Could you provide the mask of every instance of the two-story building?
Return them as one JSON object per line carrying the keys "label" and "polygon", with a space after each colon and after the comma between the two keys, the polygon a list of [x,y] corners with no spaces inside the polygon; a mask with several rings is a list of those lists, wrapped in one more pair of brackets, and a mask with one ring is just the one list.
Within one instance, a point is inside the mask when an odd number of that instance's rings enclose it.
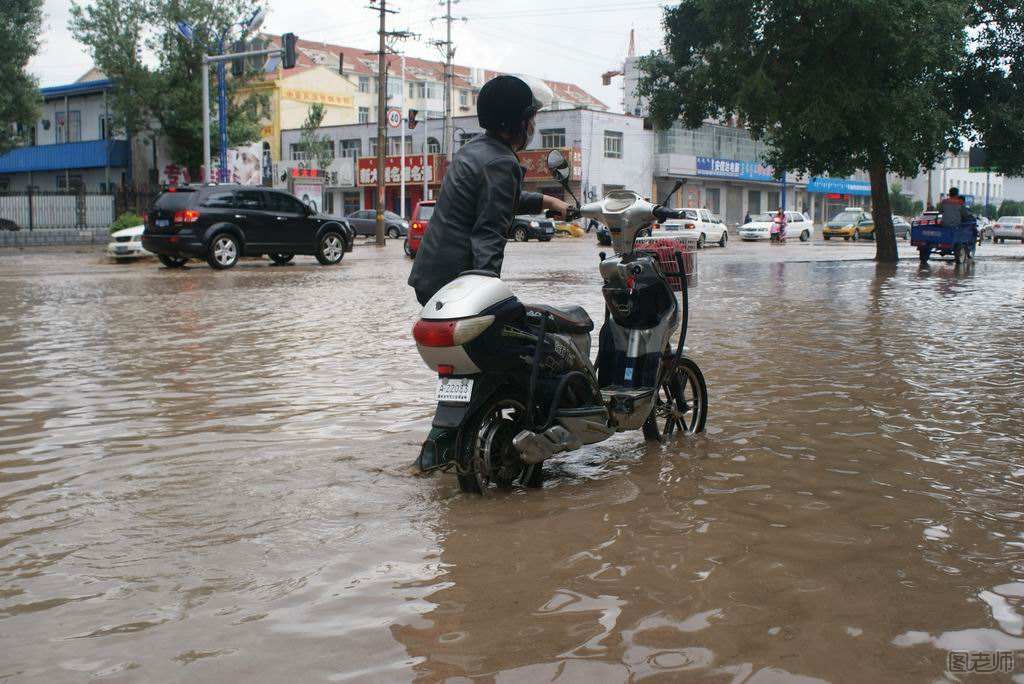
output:
{"label": "two-story building", "polygon": [[130,146],[124,136],[115,133],[109,105],[109,96],[114,85],[112,81],[101,77],[93,70],[76,83],[40,89],[42,104],[38,120],[26,130],[27,144],[0,156],[0,191],[21,191],[32,187],[35,191],[82,190],[93,192],[111,192],[114,187],[126,184],[130,171]]}

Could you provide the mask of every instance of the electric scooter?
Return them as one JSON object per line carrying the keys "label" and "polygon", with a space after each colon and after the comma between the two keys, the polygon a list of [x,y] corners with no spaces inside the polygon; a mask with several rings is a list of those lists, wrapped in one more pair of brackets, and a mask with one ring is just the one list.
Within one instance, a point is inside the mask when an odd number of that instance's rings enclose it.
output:
{"label": "electric scooter", "polygon": [[[581,206],[568,185],[569,165],[558,150],[550,152],[547,167],[576,202],[569,218],[597,219],[611,230],[615,255],[600,257],[605,313],[596,360],[591,361],[592,318],[579,306],[559,307],[522,303],[493,271],[467,271],[437,292],[425,305],[412,331],[423,362],[438,373],[437,406],[430,434],[422,445],[418,463],[423,471],[454,468],[462,491],[480,494],[495,488],[542,486],[544,461],[628,430],[641,430],[647,440],[663,441],[683,433],[699,433],[705,429],[708,401],[706,381],[697,364],[683,354],[689,316],[687,263],[680,253],[668,269],[653,255],[635,250],[636,237],[653,223],[680,217],[681,212],[651,203],[629,190],[614,190],[598,201]],[[668,279],[681,284],[681,306]],[[677,325],[681,334],[674,349],[671,343]]]}

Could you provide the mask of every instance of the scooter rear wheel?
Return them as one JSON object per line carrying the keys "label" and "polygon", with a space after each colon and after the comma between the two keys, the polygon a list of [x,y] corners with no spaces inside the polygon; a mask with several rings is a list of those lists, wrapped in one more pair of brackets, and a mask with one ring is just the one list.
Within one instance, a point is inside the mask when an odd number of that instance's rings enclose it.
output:
{"label": "scooter rear wheel", "polygon": [[467,493],[488,494],[492,484],[500,489],[508,489],[517,484],[534,489],[543,485],[543,473],[542,464],[528,464],[522,461],[512,443],[513,438],[524,428],[526,415],[525,404],[518,399],[500,396],[488,401],[463,430],[459,450],[457,474],[460,490]]}
{"label": "scooter rear wheel", "polygon": [[669,363],[673,364],[666,370],[656,396],[655,406],[643,427],[644,437],[649,441],[665,441],[681,434],[696,434],[704,431],[706,426],[708,399],[707,386],[703,375],[696,363],[687,357],[682,357]]}

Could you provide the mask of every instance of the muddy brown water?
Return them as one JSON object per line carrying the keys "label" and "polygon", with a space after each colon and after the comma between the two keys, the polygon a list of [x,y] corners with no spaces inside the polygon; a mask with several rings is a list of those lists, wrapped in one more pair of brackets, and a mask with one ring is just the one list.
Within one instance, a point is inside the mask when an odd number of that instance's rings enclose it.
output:
{"label": "muddy brown water", "polygon": [[[888,270],[867,262],[804,262],[818,247],[736,247],[703,253],[688,348],[707,374],[711,400],[707,434],[654,447],[630,432],[551,464],[546,488],[482,498],[458,495],[453,476],[418,478],[405,474],[431,419],[433,380],[408,337],[417,308],[404,282],[409,265],[394,246],[354,252],[339,268],[248,262],[225,274],[198,267],[172,273],[149,263],[115,268],[90,255],[43,255],[0,265],[0,681],[393,681],[477,677],[485,681],[832,681],[931,681],[944,677],[950,650],[1017,650],[1017,681],[1024,680],[1024,383],[1021,262],[989,260],[959,271],[941,262],[922,272],[913,261]],[[596,319],[601,315],[595,248],[580,241],[509,246],[507,280],[524,300],[582,303]]]}

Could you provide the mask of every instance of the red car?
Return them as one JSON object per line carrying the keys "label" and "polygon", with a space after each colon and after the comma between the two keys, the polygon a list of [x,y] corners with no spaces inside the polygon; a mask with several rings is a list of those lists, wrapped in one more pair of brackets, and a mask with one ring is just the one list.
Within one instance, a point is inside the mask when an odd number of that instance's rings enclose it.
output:
{"label": "red car", "polygon": [[418,202],[414,210],[411,218],[409,231],[404,245],[406,254],[412,258],[414,258],[434,210],[435,200]]}

